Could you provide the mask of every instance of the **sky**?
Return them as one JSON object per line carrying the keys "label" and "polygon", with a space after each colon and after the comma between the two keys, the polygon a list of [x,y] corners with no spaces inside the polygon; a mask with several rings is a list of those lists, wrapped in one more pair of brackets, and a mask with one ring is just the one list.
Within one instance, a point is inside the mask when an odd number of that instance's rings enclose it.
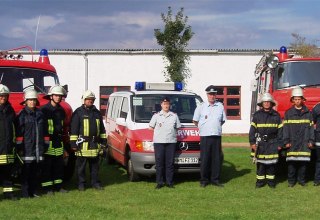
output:
{"label": "sky", "polygon": [[161,49],[154,36],[154,28],[163,30],[164,24],[161,18],[161,13],[167,13],[169,5],[172,9],[174,15],[182,8],[184,8],[184,15],[188,16],[188,23],[192,28],[194,35],[188,44],[188,49],[279,49],[282,45],[288,46],[295,40],[290,34],[295,33],[306,38],[307,42],[314,43],[319,46],[320,34],[320,1],[316,0],[174,0],[70,0],[0,0],[0,49],[3,50],[28,45],[38,50],[42,48],[50,49]]}

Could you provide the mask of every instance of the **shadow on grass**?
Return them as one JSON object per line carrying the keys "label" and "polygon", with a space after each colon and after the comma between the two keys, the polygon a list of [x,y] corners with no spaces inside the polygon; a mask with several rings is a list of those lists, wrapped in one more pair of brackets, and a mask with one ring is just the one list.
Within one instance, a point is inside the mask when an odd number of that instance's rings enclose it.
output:
{"label": "shadow on grass", "polygon": [[225,160],[223,163],[221,175],[221,181],[222,183],[226,183],[233,179],[235,179],[243,176],[251,172],[251,169],[244,169],[238,170],[234,164],[230,162]]}

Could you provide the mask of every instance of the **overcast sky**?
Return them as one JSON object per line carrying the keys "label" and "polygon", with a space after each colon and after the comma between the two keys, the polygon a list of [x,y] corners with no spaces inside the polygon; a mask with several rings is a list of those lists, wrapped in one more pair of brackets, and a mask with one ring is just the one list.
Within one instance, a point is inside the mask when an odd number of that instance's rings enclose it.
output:
{"label": "overcast sky", "polygon": [[[29,45],[38,49],[44,48],[51,49],[159,49],[153,34],[155,28],[162,29],[164,25],[159,14],[167,12],[168,6],[172,7],[174,14],[183,6],[184,14],[189,17],[189,24],[195,34],[189,45],[189,49],[276,49],[283,45],[288,46],[293,40],[291,33],[297,33],[311,41],[320,40],[320,1],[316,0],[179,0],[172,1],[164,0],[37,0],[0,0],[0,49],[9,49],[25,45]],[[35,44],[37,25],[40,15],[40,19],[36,43]]]}

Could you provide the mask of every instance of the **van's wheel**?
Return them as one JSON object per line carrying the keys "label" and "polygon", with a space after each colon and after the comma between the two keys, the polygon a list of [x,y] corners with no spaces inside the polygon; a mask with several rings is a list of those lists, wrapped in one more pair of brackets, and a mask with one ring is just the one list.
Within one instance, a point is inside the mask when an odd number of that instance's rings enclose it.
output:
{"label": "van's wheel", "polygon": [[[129,181],[133,182],[141,180],[140,179],[139,175],[134,171],[134,169],[133,164],[131,159],[129,155],[127,166],[127,173]],[[130,155],[130,151],[129,154]]]}
{"label": "van's wheel", "polygon": [[110,147],[107,148],[107,154],[106,152],[107,156],[107,163],[110,165],[115,164],[116,161],[115,160],[111,155],[110,152]]}

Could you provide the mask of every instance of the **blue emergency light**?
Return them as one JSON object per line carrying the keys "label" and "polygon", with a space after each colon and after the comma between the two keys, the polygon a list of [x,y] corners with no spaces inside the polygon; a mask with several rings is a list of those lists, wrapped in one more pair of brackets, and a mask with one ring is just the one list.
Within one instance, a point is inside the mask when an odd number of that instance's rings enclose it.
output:
{"label": "blue emergency light", "polygon": [[280,49],[280,53],[287,53],[287,48],[284,46],[283,45]]}
{"label": "blue emergency light", "polygon": [[48,51],[46,49],[42,49],[40,52],[40,56],[48,56]]}
{"label": "blue emergency light", "polygon": [[140,91],[145,90],[146,86],[146,82],[135,82],[135,89],[136,91]]}
{"label": "blue emergency light", "polygon": [[175,89],[175,91],[182,91],[183,89],[183,83],[181,82],[176,82],[174,83]]}

